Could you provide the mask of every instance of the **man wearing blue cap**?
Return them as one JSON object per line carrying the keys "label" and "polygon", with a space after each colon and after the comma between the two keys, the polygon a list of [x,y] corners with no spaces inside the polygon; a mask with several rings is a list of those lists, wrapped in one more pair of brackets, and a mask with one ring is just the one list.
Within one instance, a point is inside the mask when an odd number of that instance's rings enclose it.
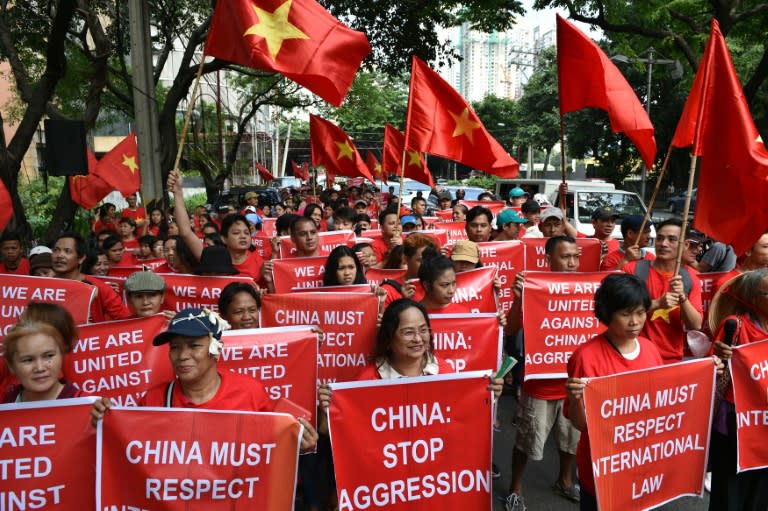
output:
{"label": "man wearing blue cap", "polygon": [[520,207],[529,199],[529,194],[519,186],[516,186],[509,191],[508,198],[508,204],[513,207]]}

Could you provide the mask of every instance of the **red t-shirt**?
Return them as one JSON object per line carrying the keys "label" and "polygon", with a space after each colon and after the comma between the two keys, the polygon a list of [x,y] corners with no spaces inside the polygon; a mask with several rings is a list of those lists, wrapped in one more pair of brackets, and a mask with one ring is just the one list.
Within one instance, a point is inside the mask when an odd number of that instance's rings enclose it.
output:
{"label": "red t-shirt", "polygon": [[140,245],[137,237],[133,239],[129,240],[123,240],[121,241],[123,246],[126,251],[131,251],[136,250],[140,248]]}
{"label": "red t-shirt", "polygon": [[92,303],[90,309],[90,322],[92,323],[110,320],[128,319],[133,316],[123,302],[119,294],[107,283],[98,279],[90,280],[84,277],[83,282],[92,285],[97,288],[97,294]]}
{"label": "red t-shirt", "polygon": [[[381,377],[376,366],[375,362],[371,362],[362,369],[355,379],[357,381],[365,381],[381,379]],[[435,355],[435,359],[438,365],[438,374],[448,374],[456,372],[450,364]]]}
{"label": "red t-shirt", "polygon": [[117,227],[115,223],[110,221],[105,223],[100,220],[96,220],[96,221],[93,225],[93,232],[97,234],[103,231],[117,232]]}
{"label": "red t-shirt", "polygon": [[257,281],[262,278],[261,272],[263,265],[263,260],[257,252],[253,251],[254,252],[248,252],[246,259],[241,263],[232,265],[239,271],[240,275],[248,276]]}
{"label": "red t-shirt", "polygon": [[565,388],[565,383],[566,379],[561,378],[555,379],[535,379],[524,381],[522,385],[523,390],[527,395],[540,400],[551,401],[565,399],[566,395]]}
{"label": "red t-shirt", "polygon": [[145,210],[143,207],[139,207],[134,210],[127,208],[120,212],[120,218],[131,218],[138,224],[147,220],[147,215]]}
{"label": "red t-shirt", "polygon": [[[228,371],[220,371],[221,384],[214,397],[203,403],[197,404],[192,402],[183,394],[181,385],[177,380],[173,390],[172,399],[172,407],[177,408],[187,408],[260,412],[272,412],[273,404],[269,398],[263,385],[258,381],[249,377]],[[165,395],[169,383],[165,383],[150,389],[140,401],[139,406],[165,407]]]}
{"label": "red t-shirt", "polygon": [[[389,304],[398,299],[403,298],[403,296],[393,285],[380,286],[387,292],[384,303],[385,309]],[[419,302],[423,299],[424,295],[423,287],[417,281],[415,288],[415,294],[410,298],[414,301]],[[392,279],[403,287],[404,284],[404,278]]]}
{"label": "red t-shirt", "polygon": [[[656,344],[666,363],[675,363],[683,359],[686,334],[681,317],[680,306],[676,306],[670,309],[658,309],[650,312],[643,328],[642,334]],[[666,275],[658,271],[651,265],[646,285],[651,299],[656,300],[669,290],[669,281],[672,277],[671,273]],[[685,265],[685,270],[691,275],[692,286],[688,298],[691,304],[698,312],[702,314],[701,289],[698,274],[691,268]],[[634,274],[637,260],[624,266],[623,271],[629,274]]]}
{"label": "red t-shirt", "polygon": [[29,262],[27,258],[22,258],[17,268],[13,269],[9,269],[4,263],[0,263],[0,273],[22,275],[30,275],[30,267]]}
{"label": "red t-shirt", "polygon": [[[662,357],[655,345],[643,337],[639,337],[640,351],[638,357],[633,360],[627,359],[615,350],[603,335],[598,335],[576,349],[569,360],[568,367],[568,376],[575,378],[585,378],[605,376],[637,370],[652,368],[663,364]],[[586,429],[581,434],[577,450],[576,458],[580,485],[593,496],[596,495],[592,470],[589,435]],[[566,401],[563,413],[568,416],[568,401]]]}
{"label": "red t-shirt", "polygon": [[[621,249],[611,251],[602,261],[600,267],[600,271],[606,271],[619,270],[618,265],[625,255],[625,251]],[[643,260],[655,260],[655,254],[645,249],[641,249],[642,257]]]}
{"label": "red t-shirt", "polygon": [[371,242],[371,246],[375,253],[378,262],[382,262],[387,254],[391,248],[389,244],[382,238],[376,238]]}

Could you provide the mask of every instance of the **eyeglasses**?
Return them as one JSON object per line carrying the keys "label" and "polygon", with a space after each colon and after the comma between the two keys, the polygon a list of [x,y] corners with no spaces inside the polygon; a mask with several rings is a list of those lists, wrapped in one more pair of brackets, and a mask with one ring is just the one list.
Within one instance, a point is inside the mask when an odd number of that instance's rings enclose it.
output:
{"label": "eyeglasses", "polygon": [[422,339],[431,337],[431,329],[428,327],[424,327],[417,329],[406,328],[408,329],[399,330],[398,333],[403,339],[408,340]]}

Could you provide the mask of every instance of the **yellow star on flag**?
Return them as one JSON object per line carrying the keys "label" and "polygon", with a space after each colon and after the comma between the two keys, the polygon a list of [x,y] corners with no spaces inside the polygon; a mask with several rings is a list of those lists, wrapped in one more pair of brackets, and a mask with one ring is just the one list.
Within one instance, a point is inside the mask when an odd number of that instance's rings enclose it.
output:
{"label": "yellow star on flag", "polygon": [[123,154],[123,159],[122,164],[129,168],[134,175],[136,171],[139,167],[136,161],[136,160],[135,156],[129,156],[125,154]]}
{"label": "yellow star on flag", "polygon": [[353,156],[354,152],[348,140],[343,141],[345,142],[334,142],[339,149],[339,153],[336,160],[340,160],[342,158],[348,158],[353,161]]}
{"label": "yellow star on flag", "polygon": [[449,111],[449,113],[456,123],[456,126],[451,136],[456,137],[464,135],[469,139],[470,143],[473,143],[473,131],[481,127],[481,124],[469,118],[469,109],[465,107],[461,114],[455,114]]}
{"label": "yellow star on flag", "polygon": [[670,313],[679,306],[677,306],[665,309],[657,309],[652,313],[651,322],[659,318],[663,319],[667,324],[670,324]]}
{"label": "yellow star on flag", "polygon": [[374,169],[375,173],[380,174],[382,169],[382,167],[380,163],[376,163],[374,167]]}
{"label": "yellow star on flag", "polygon": [[258,22],[247,29],[243,36],[253,35],[261,37],[265,39],[272,60],[275,61],[284,41],[290,39],[309,39],[309,37],[297,27],[289,22],[288,18],[291,8],[293,0],[287,0],[272,12],[266,11],[254,5],[252,6],[259,20]]}
{"label": "yellow star on flag", "polygon": [[413,165],[421,167],[421,163],[418,152],[413,150],[409,150],[407,151],[408,155],[408,166],[409,166]]}

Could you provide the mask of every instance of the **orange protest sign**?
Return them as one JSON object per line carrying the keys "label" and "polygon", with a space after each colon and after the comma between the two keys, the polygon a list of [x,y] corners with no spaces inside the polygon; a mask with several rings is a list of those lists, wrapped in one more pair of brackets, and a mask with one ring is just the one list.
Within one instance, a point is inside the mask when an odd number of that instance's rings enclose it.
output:
{"label": "orange protest sign", "polygon": [[272,261],[272,270],[273,282],[276,293],[287,293],[296,288],[301,289],[322,287],[327,258],[325,255],[320,257],[310,257],[277,259]]}
{"label": "orange protest sign", "polygon": [[589,379],[584,392],[584,399],[593,473],[599,509],[606,510],[650,509],[684,495],[701,495],[707,459],[714,389],[715,368],[711,359],[707,358],[609,376]]}
{"label": "orange protest sign", "polygon": [[0,459],[2,463],[0,494],[0,510],[50,509],[76,511],[89,508],[88,503],[92,505],[95,492],[96,430],[91,424],[90,412],[94,398],[80,398],[5,405],[0,405]]}
{"label": "orange protest sign", "polygon": [[0,325],[3,337],[10,327],[16,323],[30,301],[53,303],[61,306],[68,310],[76,323],[86,323],[90,319],[89,314],[91,304],[96,295],[96,287],[76,280],[7,274],[0,274]]}
{"label": "orange protest sign", "polygon": [[494,266],[498,271],[497,275],[501,283],[501,289],[496,290],[498,298],[500,311],[505,313],[509,311],[514,300],[512,290],[517,273],[523,270],[525,263],[525,250],[521,241],[500,241],[498,242],[484,242],[478,243],[481,260],[484,266]]}
{"label": "orange protest sign", "polygon": [[325,338],[317,356],[318,376],[320,382],[353,380],[364,367],[374,344],[377,329],[376,324],[378,312],[378,298],[371,293],[305,293],[269,294],[263,297],[260,312],[260,326],[265,327],[276,327],[306,325],[316,326],[324,332]]}
{"label": "orange protest sign", "polygon": [[594,295],[608,272],[583,273],[579,272],[526,272],[523,293],[523,327],[525,334],[525,380],[538,379],[567,378],[567,362],[578,346],[586,342],[603,329],[594,314]]}
{"label": "orange protest sign", "polygon": [[206,308],[218,312],[218,301],[222,289],[232,282],[239,282],[253,285],[253,281],[250,277],[230,276],[201,276],[185,274],[160,274],[166,283],[164,307],[177,312],[185,308],[191,307]]}
{"label": "orange protest sign", "polygon": [[[576,238],[575,241],[581,252],[578,271],[583,272],[596,272],[600,270],[601,245],[599,240],[592,238]],[[525,246],[526,255],[525,258],[525,269],[529,271],[544,271],[548,269],[545,257],[545,246],[548,238],[526,238],[522,240]]]}
{"label": "orange protest sign", "polygon": [[[332,384],[333,397],[329,413],[331,443],[335,468],[339,510],[384,509],[391,511],[416,511],[440,509],[475,510],[492,508],[491,457],[492,399],[488,387],[488,374],[477,371],[457,374]],[[467,438],[472,438],[472,449],[467,449]]]}
{"label": "orange protest sign", "polygon": [[734,348],[729,367],[733,389],[736,415],[737,455],[737,472],[768,467],[768,445],[765,441],[768,425],[768,341],[760,341],[739,346]]}
{"label": "orange protest sign", "polygon": [[309,327],[284,327],[235,330],[225,331],[222,338],[224,344],[217,366],[221,368],[252,377],[263,384],[270,399],[276,401],[285,398],[312,412],[313,425],[315,421],[318,341],[317,334]]}
{"label": "orange protest sign", "polygon": [[162,509],[168,511],[194,509],[217,510],[251,510],[257,501],[259,509],[270,511],[287,511],[293,509],[297,464],[302,427],[293,417],[283,414],[165,408],[112,408],[101,423],[102,449],[97,476],[99,490],[96,494],[96,509]]}
{"label": "orange protest sign", "polygon": [[496,370],[501,364],[503,334],[497,314],[433,314],[429,316],[435,351],[439,358],[450,364],[456,372],[479,370]]}
{"label": "orange protest sign", "polygon": [[168,345],[153,347],[152,342],[155,336],[166,329],[168,320],[162,314],[146,318],[138,318],[78,326],[78,338],[71,352],[64,359],[64,374],[66,378],[87,394],[109,397],[119,405],[128,406],[137,406],[145,392],[155,386],[173,379],[174,375],[168,356]]}
{"label": "orange protest sign", "polygon": [[[356,241],[355,235],[353,231],[341,230],[343,231],[318,232],[319,240],[319,255],[326,256],[337,246],[344,245],[351,247],[355,245]],[[287,258],[296,257],[296,251],[295,246],[289,236],[282,236],[280,239],[280,258]]]}

